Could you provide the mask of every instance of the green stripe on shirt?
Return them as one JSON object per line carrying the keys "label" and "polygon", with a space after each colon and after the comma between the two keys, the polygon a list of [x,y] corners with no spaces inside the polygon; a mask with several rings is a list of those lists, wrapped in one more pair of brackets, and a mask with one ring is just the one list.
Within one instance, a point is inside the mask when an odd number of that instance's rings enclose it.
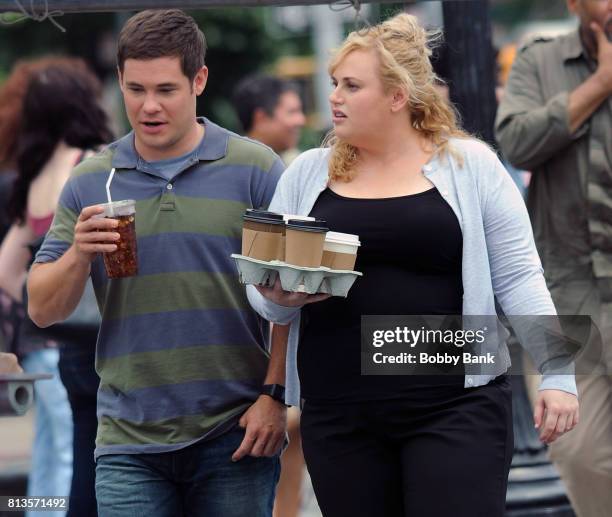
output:
{"label": "green stripe on shirt", "polygon": [[227,380],[257,378],[265,376],[269,354],[260,347],[255,347],[225,344],[203,346],[194,344],[195,346],[132,354],[106,359],[99,358],[96,365],[98,370],[103,372],[102,390],[109,384],[127,392],[132,390],[171,384],[178,384],[200,380]]}

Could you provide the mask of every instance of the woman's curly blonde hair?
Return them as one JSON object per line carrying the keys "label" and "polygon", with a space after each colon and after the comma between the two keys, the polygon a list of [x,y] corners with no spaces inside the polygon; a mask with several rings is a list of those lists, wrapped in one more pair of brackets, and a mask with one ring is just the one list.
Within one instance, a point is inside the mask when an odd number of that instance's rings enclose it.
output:
{"label": "woman's curly blonde hair", "polygon": [[[436,81],[441,81],[434,72],[430,60],[433,46],[441,39],[441,31],[427,31],[419,25],[416,17],[403,13],[370,28],[352,32],[331,59],[328,69],[331,75],[348,53],[357,50],[376,50],[380,63],[380,74],[385,91],[399,87],[405,89],[409,95],[407,107],[414,128],[423,134],[434,145],[437,154],[448,152],[455,154],[448,144],[450,138],[469,136],[458,127],[458,115],[452,106],[443,98],[435,87]],[[358,158],[358,152],[355,147],[339,139],[333,130],[324,139],[323,146],[332,148],[329,164],[329,179],[349,182],[353,178],[355,162]]]}

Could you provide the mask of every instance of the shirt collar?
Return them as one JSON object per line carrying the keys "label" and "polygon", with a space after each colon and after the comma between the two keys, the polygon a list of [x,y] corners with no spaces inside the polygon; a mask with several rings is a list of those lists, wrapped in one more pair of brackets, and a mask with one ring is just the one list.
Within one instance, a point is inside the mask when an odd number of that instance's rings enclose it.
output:
{"label": "shirt collar", "polygon": [[[198,117],[198,122],[205,126],[205,134],[198,147],[197,152],[198,159],[202,161],[213,161],[218,160],[226,156],[228,147],[229,135],[227,131],[203,117]],[[134,139],[134,131],[132,131],[120,139],[115,144],[115,152],[112,159],[112,167],[119,169],[133,169],[137,167],[139,156],[135,148]]]}
{"label": "shirt collar", "polygon": [[580,37],[579,28],[569,33],[563,38],[562,49],[562,53],[564,61],[575,59],[582,57],[589,59]]}

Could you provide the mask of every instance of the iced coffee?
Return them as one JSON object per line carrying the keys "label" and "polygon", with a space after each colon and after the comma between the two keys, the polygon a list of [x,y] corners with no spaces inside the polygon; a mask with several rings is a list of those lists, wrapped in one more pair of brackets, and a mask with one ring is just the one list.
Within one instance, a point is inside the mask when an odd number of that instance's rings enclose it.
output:
{"label": "iced coffee", "polygon": [[119,224],[113,231],[119,233],[120,239],[115,243],[117,247],[116,251],[103,253],[103,258],[106,271],[108,277],[113,279],[134,276],[138,274],[137,244],[135,220],[135,200],[123,200],[102,205],[105,210],[101,217],[117,219]]}

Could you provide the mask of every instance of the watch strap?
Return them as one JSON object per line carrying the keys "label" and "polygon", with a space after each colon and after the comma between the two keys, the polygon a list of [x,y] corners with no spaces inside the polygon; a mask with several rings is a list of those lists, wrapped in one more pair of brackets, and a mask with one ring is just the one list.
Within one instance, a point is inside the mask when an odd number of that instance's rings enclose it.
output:
{"label": "watch strap", "polygon": [[280,403],[285,404],[285,387],[280,384],[266,384],[262,386],[260,393],[269,396]]}

